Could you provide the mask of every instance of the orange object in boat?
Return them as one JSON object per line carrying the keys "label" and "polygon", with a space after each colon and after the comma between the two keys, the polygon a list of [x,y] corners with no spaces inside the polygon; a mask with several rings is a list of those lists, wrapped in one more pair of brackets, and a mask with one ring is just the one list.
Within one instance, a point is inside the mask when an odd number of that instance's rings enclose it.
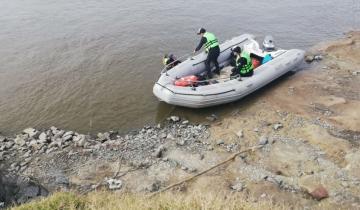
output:
{"label": "orange object in boat", "polygon": [[258,68],[256,67],[260,66],[260,61],[258,59],[252,58],[252,61],[253,69]]}
{"label": "orange object in boat", "polygon": [[183,87],[187,86],[196,85],[198,81],[198,77],[194,75],[189,76],[183,77],[175,81],[175,85],[178,86],[185,86]]}

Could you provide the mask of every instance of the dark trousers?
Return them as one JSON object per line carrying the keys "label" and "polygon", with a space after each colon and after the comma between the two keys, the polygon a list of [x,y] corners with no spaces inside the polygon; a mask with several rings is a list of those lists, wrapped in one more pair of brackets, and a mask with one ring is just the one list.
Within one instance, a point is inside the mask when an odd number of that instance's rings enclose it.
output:
{"label": "dark trousers", "polygon": [[220,49],[218,45],[217,47],[211,48],[210,49],[208,53],[207,59],[205,60],[205,64],[208,77],[212,77],[211,67],[210,66],[211,62],[213,62],[216,68],[215,72],[217,73],[221,72],[220,71],[219,65],[217,59],[218,58],[220,54]]}

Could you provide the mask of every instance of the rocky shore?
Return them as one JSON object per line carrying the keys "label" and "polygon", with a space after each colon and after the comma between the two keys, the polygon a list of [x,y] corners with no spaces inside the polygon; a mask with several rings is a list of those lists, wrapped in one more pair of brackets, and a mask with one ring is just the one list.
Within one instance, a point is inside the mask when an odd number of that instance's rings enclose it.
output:
{"label": "rocky shore", "polygon": [[0,196],[0,207],[13,203],[22,203],[39,196],[45,196],[54,191],[74,191],[80,193],[86,193],[102,189],[122,193],[126,192],[147,194],[158,191],[169,185],[209,168],[226,159],[233,154],[253,146],[262,145],[260,149],[239,155],[232,161],[172,190],[185,195],[191,192],[204,192],[225,195],[240,194],[246,201],[255,203],[266,200],[274,204],[283,204],[295,209],[360,209],[360,142],[360,32],[350,32],[343,39],[318,45],[310,49],[305,61],[309,62],[307,69],[281,79],[277,83],[267,87],[244,103],[235,103],[238,107],[230,114],[219,120],[216,115],[208,117],[209,125],[195,124],[176,116],[170,116],[164,125],[146,126],[140,130],[121,135],[115,131],[100,133],[96,136],[80,134],[73,131],[67,131],[54,127],[42,130],[28,128],[17,135],[8,137],[0,136],[0,187],[6,190]]}

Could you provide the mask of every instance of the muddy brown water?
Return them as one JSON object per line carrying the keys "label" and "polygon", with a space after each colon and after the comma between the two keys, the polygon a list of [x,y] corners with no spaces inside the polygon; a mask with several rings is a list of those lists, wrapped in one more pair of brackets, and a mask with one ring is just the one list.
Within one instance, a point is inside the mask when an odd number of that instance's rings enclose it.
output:
{"label": "muddy brown water", "polygon": [[251,106],[251,103],[239,102],[212,108],[196,110],[176,107],[159,102],[152,94],[152,87],[157,78],[162,67],[161,58],[164,53],[172,52],[178,55],[187,54],[193,50],[198,41],[195,31],[202,26],[215,33],[221,41],[246,32],[258,35],[260,41],[264,35],[270,34],[274,36],[277,45],[283,48],[298,48],[305,49],[320,41],[340,37],[344,31],[359,28],[360,1],[354,0],[311,0],[297,1],[293,0],[223,1],[208,1],[202,0],[191,2],[184,1],[112,0],[75,0],[71,1],[13,0],[9,1],[3,0],[0,5],[0,131],[4,133],[18,132],[26,127],[48,127],[52,125],[82,132],[94,132],[114,129],[124,131],[140,127],[145,124],[152,124],[160,122],[169,115],[176,114],[198,122],[213,113],[220,115],[230,113],[241,106]]}

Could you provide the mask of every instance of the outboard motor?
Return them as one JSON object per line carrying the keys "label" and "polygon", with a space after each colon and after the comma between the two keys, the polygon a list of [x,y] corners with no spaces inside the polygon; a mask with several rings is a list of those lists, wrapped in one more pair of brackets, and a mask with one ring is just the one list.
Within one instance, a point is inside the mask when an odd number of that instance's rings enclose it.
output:
{"label": "outboard motor", "polygon": [[275,50],[275,46],[273,37],[270,35],[266,35],[268,36],[265,36],[263,43],[264,52],[265,51],[271,51]]}

